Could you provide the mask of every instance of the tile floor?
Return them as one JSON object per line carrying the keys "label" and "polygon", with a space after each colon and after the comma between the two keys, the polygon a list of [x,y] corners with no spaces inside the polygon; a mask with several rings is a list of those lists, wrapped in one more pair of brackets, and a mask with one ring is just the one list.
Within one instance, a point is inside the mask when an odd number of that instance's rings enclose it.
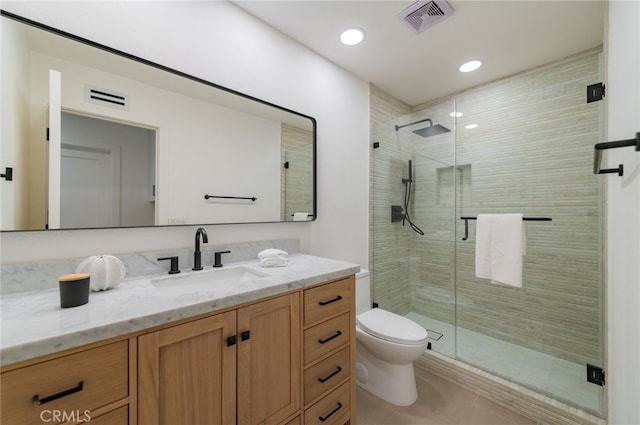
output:
{"label": "tile floor", "polygon": [[431,341],[433,350],[450,357],[455,357],[459,360],[504,378],[547,394],[559,400],[579,407],[587,411],[597,414],[603,412],[602,399],[602,387],[586,382],[586,365],[577,364],[478,333],[461,328],[456,331],[452,325],[410,312],[408,317],[427,329],[431,329],[444,335],[437,341]]}
{"label": "tile floor", "polygon": [[515,413],[462,387],[416,367],[416,380],[418,392],[418,400],[414,405],[406,407],[399,407],[386,402],[359,388],[357,395],[357,425],[407,425],[411,424],[420,425],[535,425],[536,422]]}

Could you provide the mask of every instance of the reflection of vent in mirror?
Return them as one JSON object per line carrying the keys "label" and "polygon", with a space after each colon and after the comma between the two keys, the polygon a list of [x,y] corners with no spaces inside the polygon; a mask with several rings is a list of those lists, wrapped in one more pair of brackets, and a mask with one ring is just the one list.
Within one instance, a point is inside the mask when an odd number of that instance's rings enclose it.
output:
{"label": "reflection of vent in mirror", "polygon": [[129,106],[130,100],[128,95],[116,92],[112,90],[104,89],[96,87],[85,86],[85,101],[92,103],[98,104],[124,110],[129,110]]}
{"label": "reflection of vent in mirror", "polygon": [[426,1],[422,0],[416,2],[398,14],[399,18],[415,32],[419,33],[447,18],[453,15],[453,10],[447,2],[443,0],[434,0]]}

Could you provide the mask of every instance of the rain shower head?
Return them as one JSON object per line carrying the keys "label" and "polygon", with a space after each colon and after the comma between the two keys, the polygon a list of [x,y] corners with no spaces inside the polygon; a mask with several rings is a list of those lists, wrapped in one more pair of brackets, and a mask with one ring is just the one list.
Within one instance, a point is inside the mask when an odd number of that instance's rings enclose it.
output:
{"label": "rain shower head", "polygon": [[437,125],[433,125],[419,129],[413,131],[413,133],[417,134],[423,137],[428,137],[436,135],[450,132],[451,130],[439,124],[435,124]]}
{"label": "rain shower head", "polygon": [[430,125],[427,127],[412,131],[415,133],[423,137],[428,137],[436,135],[450,132],[451,130],[439,124],[434,125],[430,118],[425,119],[410,123],[401,125],[396,125],[395,128],[397,132],[401,128],[424,122],[428,122]]}

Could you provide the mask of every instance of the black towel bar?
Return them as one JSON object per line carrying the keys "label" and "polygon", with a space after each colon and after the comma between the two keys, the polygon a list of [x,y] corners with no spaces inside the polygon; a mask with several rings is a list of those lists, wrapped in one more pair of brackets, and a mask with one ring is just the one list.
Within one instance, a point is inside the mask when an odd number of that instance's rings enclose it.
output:
{"label": "black towel bar", "polygon": [[[460,219],[465,221],[465,234],[462,240],[465,241],[468,239],[468,221],[471,220],[477,220],[477,217],[466,217],[462,216],[464,217],[460,217]],[[552,218],[548,217],[523,217],[523,221],[552,221]]]}
{"label": "black towel bar", "polygon": [[228,199],[233,199],[250,200],[254,202],[258,199],[255,197],[243,197],[227,196],[223,196],[211,195],[205,194],[203,198],[207,200],[211,198]]}

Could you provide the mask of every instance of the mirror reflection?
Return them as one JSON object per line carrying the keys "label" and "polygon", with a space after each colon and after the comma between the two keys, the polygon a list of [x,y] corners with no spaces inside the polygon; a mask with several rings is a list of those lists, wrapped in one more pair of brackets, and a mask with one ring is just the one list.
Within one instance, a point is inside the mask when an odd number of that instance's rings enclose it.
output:
{"label": "mirror reflection", "polygon": [[315,216],[315,119],[275,106],[173,70],[107,51],[86,40],[75,40],[38,24],[30,25],[2,12],[2,151],[1,168],[12,167],[13,180],[1,182],[1,230],[65,229],[165,225],[270,222],[313,220]]}

